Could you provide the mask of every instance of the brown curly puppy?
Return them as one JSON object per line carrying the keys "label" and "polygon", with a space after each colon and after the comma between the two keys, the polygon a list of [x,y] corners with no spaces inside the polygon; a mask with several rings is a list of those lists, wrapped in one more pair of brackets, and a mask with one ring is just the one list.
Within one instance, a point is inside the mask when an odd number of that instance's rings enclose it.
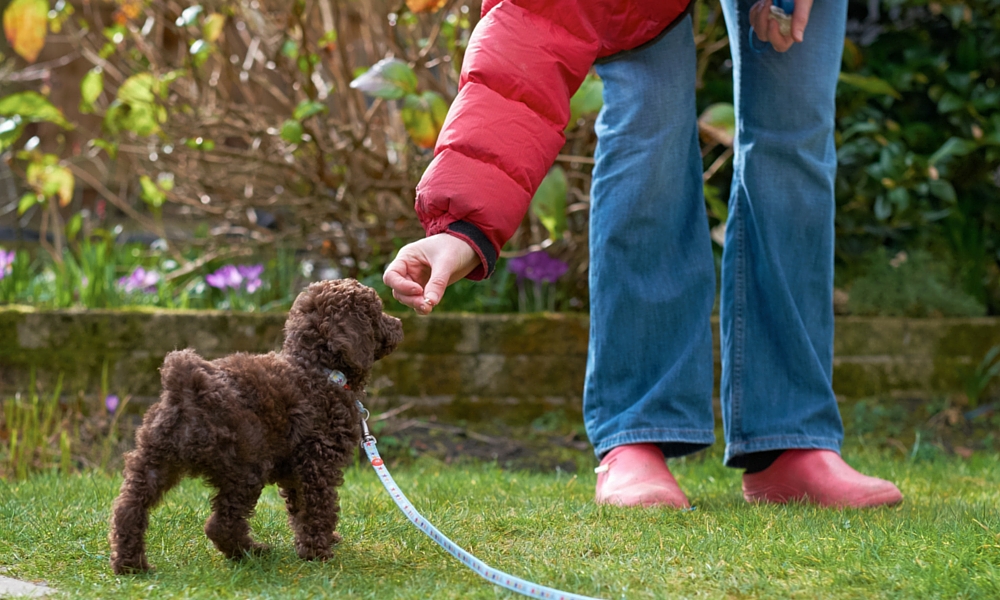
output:
{"label": "brown curly puppy", "polygon": [[[297,297],[285,325],[285,340],[281,352],[262,355],[237,354],[206,362],[191,349],[169,353],[161,369],[162,393],[159,401],[149,409],[136,436],[137,448],[126,455],[125,478],[113,507],[110,536],[112,569],[118,574],[150,570],[143,543],[150,509],[184,476],[202,477],[217,490],[204,532],[225,556],[235,559],[267,549],[251,539],[248,522],[264,485],[277,482],[286,505],[298,555],[304,559],[326,559],[340,536],[335,532],[339,516],[338,487],[361,437],[357,405],[374,362],[392,352],[403,337],[400,320],[383,314],[381,301],[375,292],[352,279],[314,283]],[[336,382],[336,370],[346,376],[346,385]]]}

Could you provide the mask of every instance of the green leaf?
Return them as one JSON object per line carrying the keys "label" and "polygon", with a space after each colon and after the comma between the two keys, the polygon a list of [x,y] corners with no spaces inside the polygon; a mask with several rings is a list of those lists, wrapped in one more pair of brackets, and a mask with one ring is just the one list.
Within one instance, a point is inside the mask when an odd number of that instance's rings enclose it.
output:
{"label": "green leaf", "polygon": [[221,35],[226,19],[225,15],[218,13],[212,13],[206,17],[202,29],[203,37],[209,42],[216,42]]}
{"label": "green leaf", "polygon": [[298,42],[292,39],[288,39],[283,43],[280,51],[282,55],[287,57],[294,61],[298,58],[299,50]]}
{"label": "green leaf", "polygon": [[39,202],[37,195],[34,193],[30,192],[23,195],[20,200],[18,204],[18,214],[20,215],[27,211],[30,207]]}
{"label": "green leaf", "polygon": [[938,110],[942,115],[962,109],[965,105],[965,100],[961,97],[951,92],[945,92],[938,102]]}
{"label": "green leaf", "polygon": [[386,99],[399,99],[408,94],[416,93],[418,84],[416,76],[412,69],[403,61],[396,59],[383,59],[374,65],[367,71],[353,80],[350,84],[351,88],[361,91],[369,95]]}
{"label": "green leaf", "polygon": [[129,104],[134,104],[141,103],[152,104],[155,100],[156,95],[154,91],[159,89],[159,83],[151,73],[139,73],[128,78],[119,89],[117,96],[122,102]]}
{"label": "green leaf", "polygon": [[24,91],[0,98],[0,116],[11,117],[16,115],[29,122],[51,122],[67,129],[74,129],[73,125],[66,120],[62,112],[40,93],[32,91]]}
{"label": "green leaf", "polygon": [[896,206],[899,212],[905,211],[909,207],[910,199],[909,191],[904,187],[896,187],[889,191],[887,197],[890,202]]}
{"label": "green leaf", "polygon": [[581,117],[595,114],[600,111],[603,106],[603,83],[600,78],[595,75],[588,75],[570,100],[570,117],[567,125],[567,129],[573,127]]}
{"label": "green leaf", "polygon": [[403,106],[401,110],[401,117],[408,134],[417,146],[426,149],[433,148],[447,115],[448,105],[440,95],[432,91],[428,91],[421,95],[409,94],[405,96]]}
{"label": "green leaf", "polygon": [[977,149],[979,145],[974,141],[951,136],[928,160],[930,165],[935,165],[940,162],[954,156],[964,156]]}
{"label": "green leaf", "polygon": [[732,147],[736,129],[735,112],[734,106],[730,103],[717,103],[707,107],[699,117],[698,122],[700,132],[717,143],[727,147]]}
{"label": "green leaf", "polygon": [[58,158],[53,155],[48,155],[41,160],[30,164],[27,170],[27,180],[46,199],[57,198],[60,206],[66,206],[72,199],[75,181],[68,168],[55,164]]}
{"label": "green leaf", "polygon": [[191,55],[197,55],[208,51],[210,48],[209,44],[203,39],[198,39],[193,42],[190,47],[189,51]]}
{"label": "green leaf", "polygon": [[293,118],[300,121],[310,117],[327,111],[326,105],[320,102],[306,100],[301,102],[300,102],[293,112]]}
{"label": "green leaf", "polygon": [[886,81],[876,77],[870,76],[863,76],[855,74],[841,72],[838,78],[840,82],[856,88],[873,95],[887,95],[897,99],[901,99],[901,95]]}
{"label": "green leaf", "polygon": [[890,217],[892,213],[892,205],[886,198],[884,195],[879,195],[876,200],[874,207],[874,212],[877,219],[883,221]]}
{"label": "green leaf", "polygon": [[565,173],[561,167],[555,165],[542,181],[532,200],[531,205],[532,212],[538,217],[543,226],[547,229],[552,240],[558,240],[566,229],[566,207],[568,186]]}
{"label": "green leaf", "polygon": [[113,161],[117,156],[117,151],[118,147],[117,144],[100,138],[95,138],[89,142],[94,146],[103,149]]}
{"label": "green leaf", "polygon": [[326,47],[332,49],[332,45],[337,41],[338,36],[336,30],[329,30],[322,35],[318,41],[318,45]]}
{"label": "green leaf", "polygon": [[188,26],[194,23],[198,16],[203,11],[203,7],[200,5],[194,5],[183,10],[180,16],[176,19],[175,24],[179,27],[183,27]]}
{"label": "green leaf", "polygon": [[48,27],[47,16],[49,12],[49,4],[47,0],[13,0],[7,7],[3,15],[3,26],[6,37],[14,51],[28,62],[33,64],[44,46]]}
{"label": "green leaf", "polygon": [[75,213],[68,221],[65,228],[67,239],[74,239],[82,227],[82,213]]}
{"label": "green leaf", "polygon": [[290,119],[284,122],[280,131],[280,137],[286,142],[294,144],[301,142],[303,134],[303,125],[298,121]]}
{"label": "green leaf", "polygon": [[93,111],[93,104],[100,96],[103,91],[103,70],[98,66],[88,71],[81,81],[81,101],[80,108],[81,112],[88,113]]}
{"label": "green leaf", "polygon": [[936,180],[931,180],[929,183],[929,191],[938,198],[946,202],[953,203],[957,202],[957,196],[953,186],[949,181],[941,179]]}
{"label": "green leaf", "polygon": [[14,115],[10,118],[0,118],[0,153],[13,145],[19,138],[22,132],[22,118],[18,115]]}
{"label": "green leaf", "polygon": [[166,194],[146,175],[140,176],[141,196],[142,199],[153,208],[160,208],[166,200]]}

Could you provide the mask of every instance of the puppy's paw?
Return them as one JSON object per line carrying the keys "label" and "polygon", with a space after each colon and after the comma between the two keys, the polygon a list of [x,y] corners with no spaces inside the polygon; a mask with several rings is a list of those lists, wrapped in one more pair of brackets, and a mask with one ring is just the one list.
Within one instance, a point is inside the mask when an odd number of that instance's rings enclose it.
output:
{"label": "puppy's paw", "polygon": [[239,553],[229,557],[234,560],[240,560],[244,558],[260,556],[267,554],[271,551],[271,547],[266,544],[254,542],[250,546],[241,548]]}
{"label": "puppy's paw", "polygon": [[337,532],[333,532],[332,537],[332,543],[334,544],[338,544],[343,540],[342,535]]}
{"label": "puppy's paw", "polygon": [[299,557],[304,560],[310,560],[325,561],[331,558],[332,554],[329,548],[319,548],[302,546],[298,546],[296,549]]}
{"label": "puppy's paw", "polygon": [[111,560],[111,565],[113,572],[117,575],[125,575],[149,573],[156,569],[149,564],[145,556],[141,556],[131,559],[126,559],[113,554]]}

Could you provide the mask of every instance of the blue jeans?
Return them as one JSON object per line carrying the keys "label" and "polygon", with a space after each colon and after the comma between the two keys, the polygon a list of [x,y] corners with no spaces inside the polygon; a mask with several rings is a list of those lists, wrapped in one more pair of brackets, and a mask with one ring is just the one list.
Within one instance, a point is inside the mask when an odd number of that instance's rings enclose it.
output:
{"label": "blue jeans", "polygon": [[[791,448],[839,449],[844,433],[832,386],[834,194],[834,98],[845,30],[846,0],[831,0],[814,4],[804,42],[781,54],[769,48],[759,55],[747,46],[751,0],[723,0],[733,59],[737,128],[733,179],[722,264],[721,306],[722,364],[721,399],[726,440],[725,465],[740,466],[748,453]],[[598,145],[593,177],[590,246],[591,331],[584,397],[585,425],[598,457],[624,443],[658,443],[669,457],[693,452],[714,443],[712,339],[710,321],[716,290],[714,262],[704,202],[695,102],[695,49],[689,18],[654,44],[596,67],[604,83],[605,104],[597,122]]]}

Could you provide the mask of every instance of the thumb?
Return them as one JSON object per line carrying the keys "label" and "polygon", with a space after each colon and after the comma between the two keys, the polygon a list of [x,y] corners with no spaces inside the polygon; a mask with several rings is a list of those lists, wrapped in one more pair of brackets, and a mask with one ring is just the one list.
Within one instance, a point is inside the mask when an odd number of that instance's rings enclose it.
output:
{"label": "thumb", "polygon": [[438,304],[443,296],[450,279],[450,274],[444,267],[436,266],[432,272],[430,277],[427,283],[424,287],[424,296],[425,302],[430,306],[427,308],[432,308]]}
{"label": "thumb", "polygon": [[795,7],[792,16],[792,36],[795,41],[801,43],[804,39],[804,34],[810,15],[813,0],[795,0]]}

